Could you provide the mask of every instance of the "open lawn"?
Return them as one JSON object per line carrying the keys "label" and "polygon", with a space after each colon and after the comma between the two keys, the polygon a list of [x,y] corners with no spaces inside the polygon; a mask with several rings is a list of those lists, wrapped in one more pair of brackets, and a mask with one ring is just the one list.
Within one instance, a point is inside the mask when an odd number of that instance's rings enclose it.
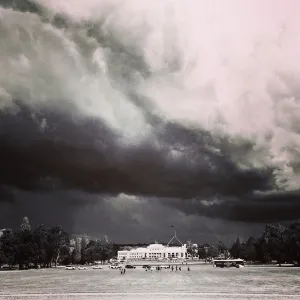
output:
{"label": "open lawn", "polygon": [[112,270],[105,266],[103,270],[65,270],[61,268],[20,271],[6,271],[0,272],[0,299],[110,299],[218,299],[299,299],[300,275],[300,268],[278,267],[246,267],[241,269],[233,268],[214,268],[210,265],[191,266],[191,272],[187,273],[187,267],[183,265],[183,270],[179,272],[168,270],[147,272],[140,267],[127,270],[125,275],[120,275],[119,270]]}

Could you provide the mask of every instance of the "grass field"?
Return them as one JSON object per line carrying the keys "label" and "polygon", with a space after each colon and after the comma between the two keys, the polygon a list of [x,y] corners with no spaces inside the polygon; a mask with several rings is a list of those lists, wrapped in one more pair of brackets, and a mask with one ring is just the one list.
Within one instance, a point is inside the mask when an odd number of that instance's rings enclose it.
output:
{"label": "grass field", "polygon": [[231,268],[214,268],[210,265],[191,266],[191,273],[187,272],[186,265],[181,272],[167,270],[147,272],[140,268],[133,270],[129,269],[124,276],[117,270],[111,270],[106,266],[101,270],[81,270],[69,271],[62,269],[45,269],[37,270],[0,272],[0,299],[103,299],[230,299],[295,299],[299,296],[300,278],[300,269],[296,268],[262,267],[246,267],[241,269]]}

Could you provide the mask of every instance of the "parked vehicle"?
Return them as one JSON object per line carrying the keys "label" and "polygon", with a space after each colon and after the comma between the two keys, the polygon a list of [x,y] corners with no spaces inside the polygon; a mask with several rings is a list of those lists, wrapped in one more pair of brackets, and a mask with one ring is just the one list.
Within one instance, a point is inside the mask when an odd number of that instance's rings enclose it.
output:
{"label": "parked vehicle", "polygon": [[169,269],[171,267],[168,265],[163,265],[159,266],[161,269]]}
{"label": "parked vehicle", "polygon": [[126,265],[125,268],[128,269],[136,269],[136,267],[132,265]]}
{"label": "parked vehicle", "polygon": [[245,265],[245,261],[242,259],[214,259],[213,261],[212,259],[213,267],[218,267],[222,268],[227,267],[235,267],[239,265],[243,266]]}
{"label": "parked vehicle", "polygon": [[75,267],[70,265],[67,265],[65,268],[65,270],[75,270]]}
{"label": "parked vehicle", "polygon": [[241,268],[246,267],[244,265],[240,264],[236,264],[236,268]]}
{"label": "parked vehicle", "polygon": [[87,270],[87,267],[83,266],[80,266],[79,265],[78,270]]}
{"label": "parked vehicle", "polygon": [[92,269],[102,269],[102,266],[96,265],[92,267],[94,268]]}
{"label": "parked vehicle", "polygon": [[109,268],[114,269],[118,269],[119,267],[119,265],[110,265]]}

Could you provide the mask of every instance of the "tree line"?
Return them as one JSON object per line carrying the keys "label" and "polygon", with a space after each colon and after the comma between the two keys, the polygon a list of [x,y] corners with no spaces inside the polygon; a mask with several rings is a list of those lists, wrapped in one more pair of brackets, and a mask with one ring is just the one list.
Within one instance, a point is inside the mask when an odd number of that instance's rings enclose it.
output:
{"label": "tree line", "polygon": [[215,245],[206,244],[199,245],[198,250],[199,259],[211,260],[210,259],[219,257],[224,258],[240,258],[250,262],[257,262],[267,264],[272,262],[276,262],[279,264],[288,263],[300,266],[300,219],[287,226],[284,226],[280,224],[266,226],[264,231],[260,237],[256,238],[252,237],[252,236],[245,240],[238,237],[228,249],[222,242],[219,242]]}
{"label": "tree line", "polygon": [[[77,237],[74,239],[70,239],[69,235],[61,226],[45,225],[39,225],[32,229],[28,217],[24,217],[19,230],[15,231],[8,229],[0,230],[0,265],[7,265],[10,267],[18,265],[19,269],[26,269],[32,267],[43,267],[50,268],[59,264],[89,264],[98,261],[104,262],[116,256],[119,249],[125,246],[111,243],[106,239],[90,239],[85,236]],[[280,224],[272,225],[267,225],[261,236],[257,238],[251,237],[243,241],[239,236],[229,248],[221,240],[214,244],[203,243],[197,247],[193,244],[188,245],[188,253],[192,256],[208,261],[214,258],[240,258],[250,262],[269,263],[275,261],[280,264],[285,263],[290,263],[300,266],[300,219],[288,226],[284,226]],[[146,246],[146,244],[139,244],[139,246]]]}
{"label": "tree line", "polygon": [[4,229],[0,231],[0,265],[7,265],[10,267],[18,265],[19,269],[26,269],[32,267],[43,267],[50,268],[59,264],[88,264],[97,261],[103,262],[117,255],[118,247],[117,245],[109,242],[105,239],[101,239],[97,240],[89,239],[85,236],[70,239],[69,234],[60,226],[39,225],[34,228],[31,227],[28,218],[24,217],[19,230],[14,232],[10,229]]}

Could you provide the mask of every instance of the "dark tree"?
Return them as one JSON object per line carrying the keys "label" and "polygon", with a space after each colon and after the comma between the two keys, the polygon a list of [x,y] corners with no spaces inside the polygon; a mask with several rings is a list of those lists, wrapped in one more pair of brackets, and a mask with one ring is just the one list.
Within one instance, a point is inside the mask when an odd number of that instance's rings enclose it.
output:
{"label": "dark tree", "polygon": [[219,256],[219,251],[217,247],[213,245],[211,245],[208,247],[207,256],[209,258],[215,258]]}
{"label": "dark tree", "polygon": [[84,264],[88,261],[88,257],[86,255],[86,251],[88,243],[88,241],[86,237],[84,235],[81,239],[81,263]]}
{"label": "dark tree", "polygon": [[31,228],[28,217],[25,216],[23,219],[20,228],[21,226],[21,231],[27,231],[25,230],[30,231],[31,229]]}
{"label": "dark tree", "polygon": [[0,256],[1,264],[8,264],[9,266],[10,267],[14,265],[16,261],[16,247],[15,238],[13,233],[11,229],[6,229],[2,231],[2,234],[0,240]]}
{"label": "dark tree", "polygon": [[240,258],[241,246],[240,238],[238,237],[235,241],[231,247],[230,252],[231,256],[234,258]]}
{"label": "dark tree", "polygon": [[298,220],[289,226],[289,236],[288,238],[289,242],[289,254],[290,260],[296,262],[299,267],[300,267],[300,220]]}

